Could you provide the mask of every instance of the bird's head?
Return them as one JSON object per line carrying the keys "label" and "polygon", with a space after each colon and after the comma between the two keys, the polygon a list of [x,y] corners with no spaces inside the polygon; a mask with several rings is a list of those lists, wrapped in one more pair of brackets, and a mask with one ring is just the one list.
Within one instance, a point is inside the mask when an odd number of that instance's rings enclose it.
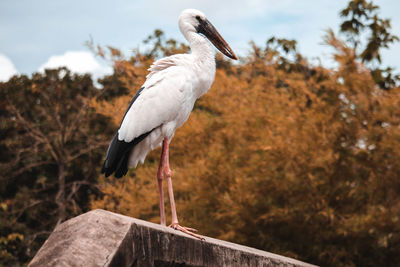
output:
{"label": "bird's head", "polygon": [[205,15],[201,11],[194,9],[185,9],[181,14],[179,18],[179,27],[182,33],[185,35],[189,33],[194,33],[199,34],[204,36],[220,51],[225,55],[230,58],[234,59],[238,59],[234,52],[212,24],[208,20]]}

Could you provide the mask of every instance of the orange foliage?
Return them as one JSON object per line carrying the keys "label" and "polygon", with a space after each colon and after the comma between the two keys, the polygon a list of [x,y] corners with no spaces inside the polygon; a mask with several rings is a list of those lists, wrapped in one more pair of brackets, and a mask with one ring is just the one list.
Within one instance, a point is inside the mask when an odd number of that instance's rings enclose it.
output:
{"label": "orange foliage", "polygon": [[[399,232],[400,192],[400,88],[396,87],[386,91],[380,90],[374,82],[369,71],[356,61],[353,50],[347,47],[330,32],[325,41],[336,49],[335,58],[339,65],[337,70],[310,66],[300,56],[295,63],[283,63],[269,51],[256,47],[250,55],[238,65],[223,64],[217,71],[215,81],[210,91],[197,102],[189,120],[176,134],[171,144],[171,168],[179,219],[182,224],[199,229],[202,234],[252,246],[326,266],[381,265],[389,266],[400,260]],[[144,165],[130,171],[127,177],[120,180],[111,179],[103,184],[104,199],[93,199],[91,208],[102,208],[159,223],[159,214],[156,172],[160,149],[149,154]],[[129,61],[116,60],[116,69],[122,73],[121,78],[131,91],[131,95],[118,98],[111,102],[93,102],[99,113],[114,117],[116,128],[131,97],[141,86],[152,59],[138,54]]]}

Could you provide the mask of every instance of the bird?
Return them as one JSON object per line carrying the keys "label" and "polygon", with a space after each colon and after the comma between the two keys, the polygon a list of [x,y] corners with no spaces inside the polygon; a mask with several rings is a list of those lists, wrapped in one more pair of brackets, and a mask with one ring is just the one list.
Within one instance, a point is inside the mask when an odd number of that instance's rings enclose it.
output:
{"label": "bird", "polygon": [[179,225],[173,191],[169,160],[169,145],[174,135],[175,131],[187,121],[196,101],[209,90],[214,80],[216,70],[215,51],[211,44],[228,57],[234,60],[238,59],[234,52],[210,21],[206,17],[204,13],[195,9],[184,9],[178,19],[179,29],[189,44],[191,53],[187,54],[177,54],[156,60],[150,67],[144,83],[132,99],[123,117],[119,128],[109,145],[101,172],[107,177],[113,174],[118,179],[126,175],[129,167],[136,168],[139,162],[143,164],[147,154],[152,150],[162,146],[160,160],[157,172],[157,176],[159,196],[161,225],[166,226],[164,204],[164,195],[162,183],[166,179],[172,215],[172,223],[168,226],[200,239],[204,239],[195,233],[197,230]]}

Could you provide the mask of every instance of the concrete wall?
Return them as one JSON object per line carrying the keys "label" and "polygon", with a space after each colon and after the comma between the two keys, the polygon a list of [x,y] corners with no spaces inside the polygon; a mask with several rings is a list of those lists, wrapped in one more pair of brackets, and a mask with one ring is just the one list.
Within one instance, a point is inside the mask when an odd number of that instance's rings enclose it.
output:
{"label": "concrete wall", "polygon": [[102,210],[94,210],[64,222],[57,227],[36,255],[29,265],[30,267],[57,266],[159,266],[315,266],[303,262],[252,248],[207,237],[202,241],[167,227]]}

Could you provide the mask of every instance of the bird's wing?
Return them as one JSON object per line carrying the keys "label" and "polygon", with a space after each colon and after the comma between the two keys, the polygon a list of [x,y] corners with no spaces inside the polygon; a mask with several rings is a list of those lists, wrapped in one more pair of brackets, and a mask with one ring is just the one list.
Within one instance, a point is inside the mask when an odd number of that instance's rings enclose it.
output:
{"label": "bird's wing", "polygon": [[185,68],[177,66],[171,66],[161,71],[156,72],[147,79],[143,86],[144,88],[140,94],[130,107],[125,116],[118,132],[118,139],[122,141],[129,142],[143,134],[148,132],[170,121],[173,121],[178,115],[180,108],[185,100],[184,94],[191,90],[191,84],[186,73]]}
{"label": "bird's wing", "polygon": [[129,156],[133,148],[143,140],[155,129],[166,123],[173,121],[178,116],[180,108],[184,105],[184,102],[187,98],[187,94],[191,92],[190,73],[184,68],[170,63],[169,66],[164,65],[164,68],[159,67],[157,72],[153,69],[152,75],[148,77],[140,90],[134,96],[124,116],[119,129],[115,135],[109,146],[103,166],[102,171],[106,177],[114,173],[116,178],[124,176],[127,173]]}

